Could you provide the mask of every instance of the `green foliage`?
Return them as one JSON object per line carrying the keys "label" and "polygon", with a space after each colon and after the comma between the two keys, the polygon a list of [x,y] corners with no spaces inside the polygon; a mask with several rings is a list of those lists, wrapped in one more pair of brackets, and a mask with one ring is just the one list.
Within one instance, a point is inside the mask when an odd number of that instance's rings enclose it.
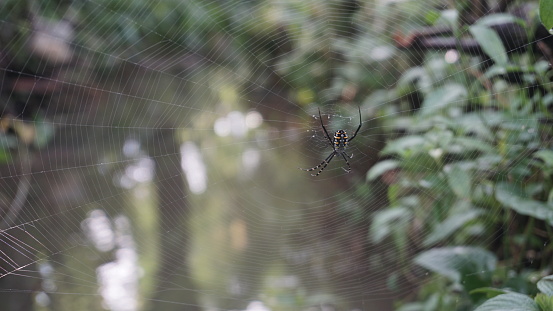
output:
{"label": "green foliage", "polygon": [[493,311],[510,310],[533,311],[542,311],[553,310],[553,275],[542,278],[536,285],[541,292],[536,295],[533,299],[526,295],[518,293],[510,292],[504,294],[500,294],[486,301],[474,310],[477,311]]}
{"label": "green foliage", "polygon": [[553,310],[553,297],[541,293],[537,295],[534,300],[538,306],[540,311],[544,311]]}
{"label": "green foliage", "polygon": [[[461,54],[460,63],[470,64],[472,72],[462,70],[455,64],[446,63],[442,55],[427,51],[422,65],[415,65],[402,73],[393,89],[377,91],[379,101],[366,100],[366,104],[377,108],[389,136],[380,154],[386,159],[373,166],[367,173],[367,182],[373,182],[385,178],[385,173],[394,169],[394,178],[388,187],[388,208],[375,212],[369,235],[373,243],[382,243],[391,238],[400,256],[395,260],[406,261],[405,248],[418,250],[412,262],[438,275],[419,290],[420,301],[401,305],[400,310],[472,310],[480,304],[479,310],[513,310],[512,306],[520,306],[520,310],[549,310],[549,300],[540,294],[535,300],[528,296],[536,293],[535,274],[553,268],[549,259],[553,255],[550,247],[544,247],[553,236],[549,226],[553,225],[553,157],[550,125],[539,121],[551,117],[549,75],[546,67],[529,52],[523,56],[508,54],[498,35],[490,26],[507,22],[522,24],[526,22],[507,14],[496,14],[483,17],[467,29],[493,63],[482,62],[485,58]],[[525,257],[529,251],[538,252],[543,259],[529,269],[521,270],[528,262]],[[490,237],[496,235],[498,226],[510,229],[499,237],[500,243],[487,251],[481,247],[490,247]],[[537,284],[542,293],[549,293],[550,280],[547,276]],[[524,77],[517,84],[507,79],[508,74],[524,72]],[[431,19],[436,23],[456,20],[454,12],[448,12],[443,19]],[[420,108],[410,109],[412,97],[421,98]],[[529,92],[527,88],[543,84],[544,92]],[[537,231],[546,232],[546,237],[533,235]],[[402,203],[407,199],[417,204],[409,205]],[[401,239],[401,234],[410,235],[410,239]],[[444,282],[449,286],[435,287]]]}
{"label": "green foliage", "polygon": [[492,29],[486,26],[474,25],[469,28],[472,35],[476,40],[488,56],[493,59],[496,64],[500,66],[506,66],[508,62],[507,54],[505,49],[498,34]]}
{"label": "green foliage", "polygon": [[387,160],[379,162],[375,165],[368,171],[367,175],[367,179],[368,181],[372,181],[379,177],[386,172],[390,170],[392,170],[399,167],[401,162],[396,160]]}
{"label": "green foliage", "polygon": [[525,194],[523,189],[514,184],[501,182],[497,184],[496,193],[496,199],[504,206],[512,209],[518,213],[549,222],[550,225],[553,225],[553,206],[535,200],[529,199],[527,194]]}
{"label": "green foliage", "polygon": [[506,294],[508,292],[504,290],[491,287],[482,287],[473,290],[469,292],[471,295],[474,294],[485,294],[487,299],[489,299],[497,296],[502,294]]}
{"label": "green foliage", "polygon": [[[56,0],[34,1],[5,0],[0,11],[0,18],[3,29],[0,33],[0,42],[22,62],[28,61],[26,53],[17,53],[26,48],[25,44],[33,34],[33,30],[42,28],[35,21],[49,21],[53,22],[64,20],[71,22],[74,32],[74,38],[69,38],[67,43],[83,58],[87,58],[87,65],[97,72],[126,61],[135,62],[146,59],[154,54],[158,57],[169,56],[185,51],[197,53],[196,56],[210,55],[210,59],[220,62],[244,64],[241,52],[251,53],[251,43],[245,44],[253,38],[272,37],[271,29],[277,28],[274,23],[260,22],[255,19],[261,15],[262,7],[254,5],[243,5],[241,0],[218,2],[198,0],[185,1],[175,0],[154,1],[144,0],[124,0],[74,1]],[[256,54],[260,57],[270,49],[262,39]],[[28,16],[37,16],[29,20]]]}
{"label": "green foliage", "polygon": [[438,112],[443,109],[453,104],[459,106],[463,105],[463,99],[467,97],[467,92],[466,88],[462,85],[455,83],[450,83],[431,91],[427,94],[422,104],[422,109],[420,114],[423,118],[434,113]]}
{"label": "green foliage", "polygon": [[[223,29],[227,26],[229,18],[239,13],[232,9],[234,1],[226,4],[211,3],[207,4],[199,0],[187,1],[168,0],[164,1],[128,0],[117,1],[106,0],[102,1],[86,2],[79,8],[79,31],[77,35],[78,46],[83,47],[87,51],[94,51],[96,57],[102,58],[104,64],[109,65],[120,62],[129,58],[146,57],[149,53],[153,53],[163,46],[167,54],[174,52],[186,50],[207,54],[217,42],[209,42],[215,33],[223,34]],[[227,53],[231,53],[235,50],[230,49]]]}
{"label": "green foliage", "polygon": [[457,283],[462,283],[467,290],[471,290],[482,286],[482,284],[489,283],[490,276],[490,271],[494,270],[498,261],[493,254],[481,248],[469,247],[448,247],[446,248],[434,248],[419,254],[414,259],[415,263],[429,270],[444,276]]}
{"label": "green foliage", "polygon": [[550,31],[553,27],[553,1],[551,0],[540,0],[539,3],[539,14],[541,21],[545,27]]}
{"label": "green foliage", "polygon": [[547,276],[541,279],[537,284],[538,289],[543,293],[549,296],[553,296],[553,275],[549,275],[551,276]]}
{"label": "green foliage", "polygon": [[466,199],[470,199],[471,193],[472,182],[471,181],[471,176],[468,170],[460,165],[461,164],[457,164],[451,166],[449,170],[445,172],[447,176],[448,184],[452,190],[459,198]]}
{"label": "green foliage", "polygon": [[455,234],[458,230],[462,230],[463,228],[468,226],[468,223],[479,219],[485,211],[481,210],[472,207],[468,207],[464,208],[458,210],[452,209],[451,215],[438,224],[433,228],[432,232],[427,235],[423,242],[423,246],[430,246],[446,239]]}
{"label": "green foliage", "polygon": [[[482,17],[470,26],[461,25],[461,13],[456,10],[421,10],[413,0],[397,7],[376,5],[375,24],[385,30],[388,20],[403,21],[402,16],[409,10],[409,18],[399,26],[409,30],[429,25],[450,27],[456,35],[469,35],[480,45],[484,55],[476,56],[460,52],[458,62],[448,63],[444,58],[444,51],[403,51],[396,48],[387,32],[362,31],[352,39],[332,31],[295,34],[303,38],[301,47],[279,59],[276,68],[298,92],[296,97],[301,104],[333,98],[363,103],[363,111],[373,111],[371,128],[379,129],[385,143],[380,152],[382,159],[368,170],[366,180],[370,187],[386,186],[387,206],[373,213],[368,234],[371,243],[394,247],[394,259],[401,268],[390,279],[391,288],[404,275],[408,277],[422,267],[435,275],[419,290],[418,301],[398,304],[399,310],[473,310],[489,298],[492,306],[516,298],[536,308],[546,303],[527,297],[536,294],[535,276],[553,267],[546,259],[553,257],[553,248],[546,246],[553,234],[549,226],[553,224],[553,157],[550,125],[539,120],[550,119],[552,102],[549,65],[536,57],[531,49],[521,54],[514,54],[506,49],[495,29],[498,24],[510,23],[527,28],[534,27],[529,22],[509,14],[494,14]],[[302,15],[314,20],[322,18],[308,5]],[[288,24],[293,30],[300,19],[290,19]],[[333,53],[340,55],[344,62],[327,57]],[[359,27],[372,27],[370,22],[360,21]],[[373,58],[379,50],[381,59]],[[458,6],[471,5],[469,0]],[[344,98],[353,89],[353,96]],[[389,29],[401,29],[396,24]]]}
{"label": "green foliage", "polygon": [[[396,208],[384,210],[379,212],[375,214],[372,224],[371,231],[371,236],[374,243],[379,243],[389,236],[394,233],[399,237],[405,235],[408,223],[412,215],[412,213],[408,208],[404,207],[396,207]],[[391,224],[397,224],[393,226]]]}
{"label": "green foliage", "polygon": [[522,311],[540,311],[537,304],[530,298],[528,296],[516,293],[509,293],[507,294],[499,295],[487,301],[474,311],[499,311],[503,310]]}

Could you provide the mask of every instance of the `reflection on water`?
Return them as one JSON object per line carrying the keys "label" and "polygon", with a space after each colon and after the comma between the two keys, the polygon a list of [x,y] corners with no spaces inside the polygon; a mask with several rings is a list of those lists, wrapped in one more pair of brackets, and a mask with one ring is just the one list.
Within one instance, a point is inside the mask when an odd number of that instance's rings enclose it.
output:
{"label": "reflection on water", "polygon": [[99,251],[106,252],[112,250],[115,246],[115,234],[112,228],[111,223],[104,211],[96,209],[90,212],[87,219],[82,222],[81,226],[88,238],[92,243]]}
{"label": "reflection on water", "polygon": [[138,184],[148,182],[152,180],[154,176],[154,161],[149,157],[145,153],[141,148],[140,143],[134,139],[126,139],[122,149],[124,157],[126,157],[133,160],[130,165],[127,165],[124,171],[116,176],[114,183],[118,186],[128,189],[132,189]]}
{"label": "reflection on water", "polygon": [[40,292],[35,296],[35,300],[38,305],[42,307],[47,307],[49,304],[50,306],[51,301],[48,295],[44,292]]}
{"label": "reflection on water", "polygon": [[263,119],[260,113],[256,111],[252,111],[248,112],[245,116],[242,112],[238,111],[232,111],[227,115],[217,119],[214,123],[214,130],[217,135],[221,137],[225,137],[231,135],[234,137],[239,138],[244,137],[249,129],[255,129],[262,125]]}
{"label": "reflection on water", "polygon": [[253,301],[249,303],[245,311],[271,311],[270,309],[263,304],[263,302],[259,301]]}
{"label": "reflection on water", "polygon": [[58,289],[55,283],[53,275],[55,271],[51,264],[47,261],[46,261],[39,264],[39,272],[42,278],[42,282],[41,286],[44,291],[39,292],[35,297],[35,301],[39,306],[46,307],[51,304],[51,300],[47,293],[48,292],[54,292]]}
{"label": "reflection on water", "polygon": [[201,194],[206,190],[207,184],[207,179],[206,168],[202,159],[202,156],[198,148],[195,143],[191,142],[187,142],[182,144],[180,149],[181,157],[181,166],[185,174],[189,187],[190,191],[196,194]]}
{"label": "reflection on water", "polygon": [[123,155],[124,155],[129,158],[134,158],[140,155],[141,154],[140,143],[138,140],[134,139],[127,139],[124,144],[123,147]]}
{"label": "reflection on water", "polygon": [[[97,249],[104,252],[116,249],[114,253],[115,260],[101,265],[96,269],[96,273],[99,285],[99,292],[103,299],[104,308],[116,311],[129,311],[138,310],[138,283],[140,272],[134,240],[131,234],[131,226],[127,217],[123,216],[116,217],[112,222],[108,217],[104,211],[97,209],[90,212],[88,218],[83,221],[81,226],[89,239]],[[38,295],[37,300],[45,301],[44,297]]]}
{"label": "reflection on water", "polygon": [[261,155],[258,149],[250,148],[248,148],[243,152],[242,157],[242,165],[246,176],[250,176],[258,166],[260,162],[261,158]]}

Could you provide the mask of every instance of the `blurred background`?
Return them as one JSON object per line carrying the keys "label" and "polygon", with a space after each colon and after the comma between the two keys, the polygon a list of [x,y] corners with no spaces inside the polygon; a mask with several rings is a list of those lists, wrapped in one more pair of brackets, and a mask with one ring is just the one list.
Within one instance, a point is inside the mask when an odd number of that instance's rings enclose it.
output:
{"label": "blurred background", "polygon": [[[258,310],[397,310],[404,311],[472,310],[494,296],[510,291],[534,297],[541,289],[536,282],[552,272],[553,180],[551,62],[553,58],[553,41],[538,17],[538,1],[299,0],[1,0],[0,5],[0,310]],[[297,169],[317,166],[334,151],[320,123],[331,135],[343,128],[351,139],[362,117],[361,129],[346,150],[351,172],[339,153],[318,177]]]}

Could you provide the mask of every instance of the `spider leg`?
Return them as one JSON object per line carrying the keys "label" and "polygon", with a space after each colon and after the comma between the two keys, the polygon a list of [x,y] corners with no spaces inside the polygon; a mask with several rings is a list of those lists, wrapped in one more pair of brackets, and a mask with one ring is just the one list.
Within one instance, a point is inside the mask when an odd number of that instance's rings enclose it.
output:
{"label": "spider leg", "polygon": [[358,105],[359,113],[359,125],[357,129],[351,138],[348,139],[348,142],[353,140],[359,131],[362,125],[362,123],[360,107]]}
{"label": "spider leg", "polygon": [[351,167],[349,161],[348,161],[346,156],[344,155],[348,155],[344,152],[339,154],[343,155],[342,156],[344,160],[348,166],[348,169],[347,170],[342,167],[342,169],[348,173],[351,171]]}
{"label": "spider leg", "polygon": [[325,127],[323,123],[322,118],[320,111],[320,107],[319,110],[319,115],[321,124],[326,136],[329,141],[330,145],[334,148],[333,142]]}
{"label": "spider leg", "polygon": [[310,174],[313,176],[318,176],[327,166],[336,154],[338,152],[334,151],[329,155],[329,156],[318,165],[312,168],[308,169],[298,168],[305,171],[312,171],[317,169],[322,166],[323,167],[319,170],[317,174]]}

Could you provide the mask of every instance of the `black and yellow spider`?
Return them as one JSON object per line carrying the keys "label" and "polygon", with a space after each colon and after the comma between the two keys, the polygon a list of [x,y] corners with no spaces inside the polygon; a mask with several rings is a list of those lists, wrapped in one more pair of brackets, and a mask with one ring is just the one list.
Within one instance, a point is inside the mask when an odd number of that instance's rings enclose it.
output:
{"label": "black and yellow spider", "polygon": [[350,157],[345,150],[349,142],[353,140],[356,136],[360,129],[362,125],[362,121],[361,116],[360,107],[358,107],[359,111],[359,125],[357,129],[351,138],[348,138],[347,133],[341,129],[335,132],[333,139],[331,139],[323,123],[320,110],[319,108],[319,116],[321,123],[321,125],[329,142],[333,149],[333,152],[324,160],[318,165],[312,168],[308,169],[298,168],[305,171],[312,171],[317,169],[322,166],[322,167],[317,174],[310,174],[313,176],[318,176],[327,166],[335,155],[339,154],[342,156],[348,166],[348,170],[344,169],[348,174],[351,170],[351,167],[349,162],[348,162],[347,158],[353,158],[353,153]]}

